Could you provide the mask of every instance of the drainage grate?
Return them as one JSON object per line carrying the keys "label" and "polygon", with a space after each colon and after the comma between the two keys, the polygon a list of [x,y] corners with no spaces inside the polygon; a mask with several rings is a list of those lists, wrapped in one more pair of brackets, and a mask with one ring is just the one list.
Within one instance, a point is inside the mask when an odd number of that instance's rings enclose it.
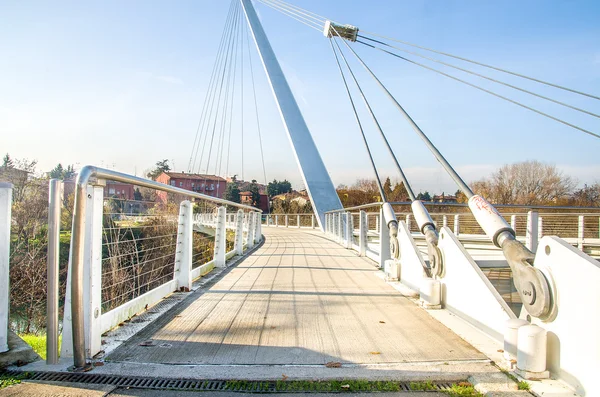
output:
{"label": "drainage grate", "polygon": [[167,379],[82,373],[48,372],[31,372],[9,371],[6,375],[23,376],[29,380],[108,385],[126,388],[151,389],[163,389],[187,391],[220,391],[254,393],[284,393],[288,392],[301,393],[332,393],[349,391],[354,392],[395,391],[443,391],[448,390],[452,387],[452,383],[446,382],[397,382],[373,381],[357,381],[353,380],[343,381],[336,380],[328,381],[250,381],[175,379]]}

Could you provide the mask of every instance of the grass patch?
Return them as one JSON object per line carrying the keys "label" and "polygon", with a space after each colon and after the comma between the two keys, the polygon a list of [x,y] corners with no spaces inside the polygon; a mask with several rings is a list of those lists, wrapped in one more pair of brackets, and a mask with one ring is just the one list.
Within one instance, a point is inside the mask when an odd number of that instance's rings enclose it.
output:
{"label": "grass patch", "polygon": [[[47,347],[46,336],[45,334],[41,335],[29,334],[22,334],[18,336],[20,336],[26,343],[30,345],[35,352],[44,360],[46,359],[46,351]],[[62,335],[59,335],[59,346],[58,348],[60,353],[60,348],[62,339]]]}
{"label": "grass patch", "polygon": [[[237,381],[227,381],[224,389],[232,391],[241,391],[264,392],[272,391],[281,392],[311,392],[315,393],[328,392],[397,392],[405,390],[400,382],[392,381],[345,380],[316,381],[302,380],[279,380],[275,382],[259,381],[248,381],[241,380]],[[452,385],[451,389],[441,390],[433,381],[425,381],[423,382],[412,382],[408,385],[412,391],[436,391],[443,392],[452,397],[481,397],[482,395],[474,389],[473,385],[467,382],[461,382]]]}
{"label": "grass patch", "polygon": [[411,382],[410,385],[411,390],[416,391],[433,391],[437,390],[437,387],[430,381],[426,381],[424,382]]}
{"label": "grass patch", "polygon": [[27,372],[16,375],[14,375],[0,374],[0,389],[2,389],[13,385],[20,384],[22,380],[26,379],[30,376]]}
{"label": "grass patch", "polygon": [[483,397],[483,394],[477,391],[471,383],[467,382],[458,382],[460,383],[453,384],[449,390],[444,390],[445,393],[452,397]]}
{"label": "grass patch", "polygon": [[518,389],[518,390],[522,390],[529,391],[531,387],[529,383],[525,381],[519,381],[517,385]]}

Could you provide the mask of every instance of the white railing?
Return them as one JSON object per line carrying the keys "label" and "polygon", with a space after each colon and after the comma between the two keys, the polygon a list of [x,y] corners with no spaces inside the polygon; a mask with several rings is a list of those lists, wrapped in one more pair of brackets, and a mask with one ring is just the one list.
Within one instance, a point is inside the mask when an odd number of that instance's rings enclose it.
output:
{"label": "white railing", "polygon": [[271,227],[302,228],[307,228],[314,229],[318,227],[315,215],[311,213],[306,213],[302,214],[263,214],[261,218],[261,222],[264,226]]}
{"label": "white railing", "polygon": [[[258,209],[113,171],[87,166],[80,171],[76,186],[71,249],[63,329],[62,357],[73,356],[76,370],[85,368],[89,359],[101,351],[101,335],[175,291],[190,291],[193,280],[209,272],[214,268],[225,266],[227,258],[240,254],[260,241],[261,233]],[[186,200],[180,201],[179,208],[170,205],[154,206],[145,213],[127,214],[120,210],[129,206],[119,204],[117,199],[109,199],[105,204],[103,182],[107,179],[178,195],[177,197],[196,199],[196,203]],[[194,207],[202,209],[203,213],[194,215]],[[227,208],[234,208],[235,212],[227,214]]]}
{"label": "white railing", "polygon": [[[398,280],[404,292],[419,298],[425,308],[443,308],[468,322],[497,341],[501,349],[508,321],[518,317],[493,285],[470,253],[472,249],[487,252],[497,250],[508,267],[502,251],[493,245],[483,233],[472,215],[467,213],[430,213],[440,234],[437,246],[443,259],[443,271],[433,279],[428,277],[424,269],[429,259],[423,236],[418,230],[413,215],[401,212],[397,213],[399,257],[393,261],[387,249],[389,238],[381,221],[382,213],[365,211],[380,206],[370,205],[325,213],[325,233],[332,240],[367,257],[374,259],[383,270],[387,279]],[[537,359],[547,360],[547,368],[553,376],[563,380],[579,392],[600,392],[596,382],[597,370],[598,354],[588,346],[600,346],[600,325],[597,314],[600,309],[600,263],[581,250],[594,254],[600,245],[599,232],[600,213],[587,209],[585,213],[569,208],[570,212],[554,212],[560,208],[540,208],[520,213],[509,207],[508,212],[501,214],[517,233],[517,238],[536,254],[532,264],[548,283],[548,292],[553,302],[550,313],[543,320],[529,314],[525,301],[520,316],[547,333],[547,344],[535,352]],[[437,284],[436,305],[429,305],[432,290],[426,287]],[[519,279],[523,275],[515,275],[516,288],[526,288]],[[507,352],[509,359],[516,359],[513,353]],[[516,267],[517,272],[527,267]],[[522,341],[514,349],[515,354]]]}
{"label": "white railing", "polygon": [[[500,212],[515,231],[518,239],[524,242],[529,249],[535,252],[540,239],[545,236],[557,236],[590,255],[594,257],[600,257],[600,212],[591,212],[554,213],[543,211],[513,212]],[[339,223],[339,217],[330,213],[326,215],[326,232],[338,241],[342,240],[347,244],[351,244],[355,251],[361,252],[361,245],[364,245],[365,255],[379,262],[380,222],[380,213],[361,210],[360,212],[353,211],[343,215],[344,223],[346,218],[351,217],[353,226],[350,240],[347,234],[339,234],[339,226],[332,229],[330,222]],[[438,230],[445,226],[451,229],[461,242],[467,242],[478,244],[492,245],[473,215],[469,213],[439,213],[431,212],[430,214]],[[420,242],[425,237],[419,230],[412,213],[397,212],[396,216],[399,221],[404,220],[413,237]],[[365,217],[362,230],[359,220],[363,213]],[[361,236],[367,240],[362,243]]]}

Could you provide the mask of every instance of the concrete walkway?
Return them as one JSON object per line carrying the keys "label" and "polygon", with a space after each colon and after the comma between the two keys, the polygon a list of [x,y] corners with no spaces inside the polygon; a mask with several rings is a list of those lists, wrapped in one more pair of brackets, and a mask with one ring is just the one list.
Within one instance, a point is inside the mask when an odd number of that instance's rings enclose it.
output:
{"label": "concrete walkway", "polygon": [[126,363],[228,365],[322,365],[330,362],[346,364],[373,364],[466,362],[487,358],[375,275],[374,263],[329,241],[320,233],[302,230],[263,228],[266,242],[255,253],[228,271],[210,289],[197,293],[196,299],[188,299],[142,331],[108,356],[106,361]]}

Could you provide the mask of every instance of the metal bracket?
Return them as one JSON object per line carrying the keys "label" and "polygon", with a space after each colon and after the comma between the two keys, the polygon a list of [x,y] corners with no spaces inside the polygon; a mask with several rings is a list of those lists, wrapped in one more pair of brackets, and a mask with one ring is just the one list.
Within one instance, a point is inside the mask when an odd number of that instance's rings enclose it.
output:
{"label": "metal bracket", "polygon": [[396,260],[400,258],[400,245],[398,239],[398,225],[397,221],[391,221],[388,225],[389,230],[390,234],[390,253],[392,258]]}
{"label": "metal bracket", "polygon": [[535,256],[532,252],[528,249],[509,232],[505,231],[498,236],[498,241],[501,246],[505,257],[512,271],[514,284],[525,308],[529,314],[542,320],[548,320],[553,312],[555,304],[551,291],[550,284],[545,275],[538,269],[532,266]]}
{"label": "metal bracket", "polygon": [[425,236],[427,246],[429,261],[429,267],[424,268],[426,273],[428,277],[440,277],[443,275],[444,271],[442,255],[440,250],[438,247],[439,236],[434,226],[430,224],[426,224],[423,228],[422,232]]}

